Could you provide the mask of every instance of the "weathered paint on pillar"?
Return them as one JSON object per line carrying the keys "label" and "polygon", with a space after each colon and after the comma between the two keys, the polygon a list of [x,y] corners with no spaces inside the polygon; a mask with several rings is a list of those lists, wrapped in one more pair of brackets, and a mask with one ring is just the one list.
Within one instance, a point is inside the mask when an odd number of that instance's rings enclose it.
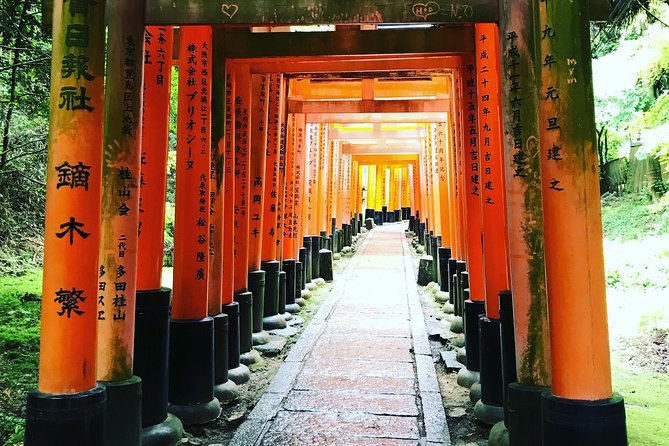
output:
{"label": "weathered paint on pillar", "polygon": [[314,235],[317,231],[318,197],[319,149],[320,143],[319,131],[321,127],[317,124],[308,124],[308,140],[307,169],[306,192],[306,199],[304,209],[304,219],[307,226],[305,235]]}
{"label": "weathered paint on pillar", "polygon": [[434,174],[437,180],[437,186],[439,191],[440,209],[439,222],[442,239],[442,246],[447,247],[452,247],[453,241],[451,228],[453,216],[453,204],[450,200],[451,173],[449,167],[451,163],[452,151],[452,145],[447,144],[448,138],[446,123],[440,123],[434,126],[435,134],[435,151],[437,164],[436,169]]}
{"label": "weathered paint on pillar", "polygon": [[[277,223],[276,228],[277,233],[276,250],[277,260],[283,261],[283,241],[284,215],[286,183],[286,163],[287,141],[287,122],[288,116],[286,102],[282,99],[279,104],[279,156],[278,179]],[[283,78],[281,84],[281,92],[286,92],[287,79]]]}
{"label": "weathered paint on pillar", "polygon": [[282,259],[296,259],[294,250],[295,230],[295,180],[295,162],[296,158],[295,153],[297,142],[297,130],[296,118],[293,113],[288,116],[286,131],[286,147],[284,161],[285,183],[283,203],[283,231],[282,254]]}
{"label": "weathered paint on pillar", "polygon": [[422,213],[421,198],[420,179],[420,175],[419,171],[418,162],[414,162],[409,165],[409,176],[412,189],[411,200],[411,206],[415,216],[416,212]]}
{"label": "weathered paint on pillar", "polygon": [[303,238],[306,234],[306,222],[303,212],[305,200],[306,168],[306,159],[307,153],[306,146],[307,142],[306,137],[306,118],[304,114],[298,114],[295,118],[296,141],[295,146],[295,167],[294,216],[295,220],[293,239],[293,254],[290,258],[299,259],[299,250],[302,246],[303,242]]}
{"label": "weathered paint on pillar", "polygon": [[141,157],[139,235],[137,270],[137,290],[155,290],[161,287],[164,245],[165,208],[167,181],[167,168],[169,115],[171,84],[171,56],[173,40],[173,27],[153,26],[145,29],[144,86],[142,125],[142,144]]}
{"label": "weathered paint on pillar", "polygon": [[515,341],[518,383],[525,385],[546,387],[551,385],[551,363],[545,269],[542,186],[541,181],[541,159],[539,115],[540,98],[538,44],[535,31],[538,12],[535,3],[529,0],[505,0],[500,26],[504,72],[503,81],[505,136],[505,156],[510,268],[515,320]]}
{"label": "weathered paint on pillar", "polygon": [[454,155],[453,165],[455,174],[454,175],[453,199],[456,204],[456,211],[454,214],[455,223],[452,228],[453,237],[455,241],[456,250],[460,259],[466,260],[467,244],[467,217],[465,201],[465,149],[462,137],[462,128],[461,123],[463,110],[457,105],[461,103],[462,87],[460,71],[463,67],[459,66],[454,70],[451,80],[453,84],[454,100],[452,100],[450,105],[452,118],[448,122],[449,143],[452,148]]}
{"label": "weathered paint on pillar", "polygon": [[[212,33],[212,41],[213,51],[210,65],[212,74],[211,85],[212,96],[211,109],[211,156],[210,189],[209,272],[208,301],[208,315],[213,316],[220,314],[224,299],[223,294],[224,233],[225,191],[225,170],[226,166],[225,129],[228,124],[226,117],[226,83],[225,60],[222,56],[223,34],[220,28],[213,28]],[[230,293],[230,298],[226,298],[225,304],[231,303],[232,296]]]}
{"label": "weathered paint on pillar", "polygon": [[368,173],[367,180],[367,198],[366,207],[369,209],[374,209],[376,205],[376,179],[377,165],[368,165],[367,168]]}
{"label": "weathered paint on pillar", "polygon": [[249,216],[248,271],[255,271],[260,270],[262,253],[264,208],[263,198],[267,181],[266,172],[268,111],[269,81],[267,74],[253,74],[252,79],[252,88],[251,127],[249,181]]}
{"label": "weathered paint on pillar", "polygon": [[262,199],[264,208],[264,216],[262,240],[262,261],[271,261],[276,260],[277,233],[276,231],[277,219],[279,154],[281,97],[283,76],[279,74],[274,74],[269,76],[268,106],[267,141],[265,174],[264,172],[265,184],[264,195]]}
{"label": "weathered paint on pillar", "polygon": [[590,44],[587,15],[587,1],[574,1],[567,3],[541,3],[539,9],[538,35],[541,49],[541,93],[540,100],[541,162],[544,208],[544,227],[552,364],[552,390],[554,395],[575,400],[602,400],[612,396],[608,329],[597,155],[594,147],[595,131]]}
{"label": "weathered paint on pillar", "polygon": [[[222,301],[224,305],[231,304],[234,300],[234,275],[235,263],[234,259],[235,247],[235,231],[234,227],[235,215],[235,155],[234,151],[235,129],[235,107],[234,103],[236,90],[235,85],[235,75],[228,65],[225,69],[225,123],[223,141],[224,148],[223,197],[222,237],[223,241],[222,292]],[[218,71],[215,58],[214,68]]]}
{"label": "weathered paint on pillar", "polygon": [[234,232],[234,293],[247,291],[248,285],[249,231],[250,167],[249,163],[250,151],[250,133],[251,77],[249,65],[239,65],[232,68],[235,72],[235,109],[234,113],[235,125],[234,152],[235,161]]}
{"label": "weathered paint on pillar", "polygon": [[406,208],[411,207],[411,181],[409,177],[409,165],[408,165],[401,168],[401,207]]}
{"label": "weathered paint on pillar", "polygon": [[436,141],[434,124],[430,124],[428,127],[427,151],[426,175],[428,186],[428,195],[427,195],[429,214],[429,229],[433,231],[435,235],[441,235],[440,231],[439,206],[439,194],[436,171],[437,165],[436,151],[435,147]]}
{"label": "weathered paint on pillar", "polygon": [[172,318],[178,320],[199,319],[208,316],[208,292],[210,187],[211,165],[211,151],[210,140],[211,68],[209,63],[212,43],[212,30],[207,26],[180,28],[180,44],[177,143],[177,164],[173,299],[172,308]]}
{"label": "weathered paint on pillar", "polygon": [[498,27],[494,24],[476,24],[476,54],[477,64],[479,147],[481,171],[481,185],[485,287],[486,301],[486,315],[491,318],[499,318],[499,308],[498,293],[509,288],[508,270],[506,217],[503,163],[503,148],[501,130],[499,44]]}
{"label": "weathered paint on pillar", "polygon": [[467,255],[466,259],[469,276],[470,300],[481,301],[485,300],[483,265],[481,191],[481,166],[479,149],[477,104],[476,67],[473,55],[463,56],[461,74],[463,78],[464,91],[460,106],[465,111],[462,117],[463,134],[465,151],[464,164],[464,177],[465,187],[463,192],[467,215]]}
{"label": "weathered paint on pillar", "polygon": [[360,212],[358,197],[361,192],[361,167],[359,163],[351,158],[350,183],[349,193],[350,207],[349,209],[350,211],[349,219],[356,215]]}
{"label": "weathered paint on pillar", "polygon": [[316,202],[315,204],[317,208],[317,219],[316,230],[312,235],[318,234],[322,230],[326,230],[327,226],[326,217],[327,219],[327,195],[328,173],[329,166],[328,161],[328,151],[327,126],[321,123],[319,131],[318,156],[318,164],[319,168],[316,176],[318,184],[318,190]]}
{"label": "weathered paint on pillar", "polygon": [[141,148],[144,42],[143,6],[141,2],[126,0],[108,4],[107,9],[108,32],[110,37],[107,49],[105,103],[104,145],[102,171],[102,192],[99,287],[98,300],[98,332],[97,375],[99,381],[122,381],[132,378],[134,339],[139,209]]}
{"label": "weathered paint on pillar", "polygon": [[100,207],[102,152],[103,142],[105,1],[99,1],[80,10],[71,2],[55,1],[54,5],[50,108],[49,154],[47,169],[45,230],[39,377],[38,387],[40,392],[51,394],[73,394],[94,388],[96,384],[96,338],[100,227]]}

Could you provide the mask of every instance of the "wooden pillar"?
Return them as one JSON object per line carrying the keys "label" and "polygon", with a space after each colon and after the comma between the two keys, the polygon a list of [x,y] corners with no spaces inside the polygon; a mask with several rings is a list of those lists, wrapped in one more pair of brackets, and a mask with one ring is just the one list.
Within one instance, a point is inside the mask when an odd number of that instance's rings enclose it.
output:
{"label": "wooden pillar", "polygon": [[455,204],[454,211],[454,224],[452,227],[452,238],[455,242],[456,251],[459,259],[466,260],[467,233],[467,217],[465,203],[465,195],[463,191],[465,188],[464,176],[465,166],[464,162],[465,150],[462,140],[462,129],[460,124],[462,117],[462,111],[459,106],[461,102],[462,88],[460,76],[461,67],[454,69],[454,74],[450,77],[453,87],[454,97],[450,104],[451,112],[451,118],[448,123],[448,130],[449,143],[454,154],[452,166],[454,172],[452,184],[452,198]]}
{"label": "wooden pillar", "polygon": [[560,444],[594,444],[627,445],[623,397],[612,393],[599,185],[598,164],[595,143],[594,105],[587,1],[575,1],[567,4],[539,4],[539,18],[536,30],[541,42],[541,81],[540,130],[541,162],[544,208],[544,226],[552,367],[552,397],[544,396],[544,444],[550,446]]}
{"label": "wooden pillar", "polygon": [[173,39],[173,27],[151,26],[145,30],[144,92],[142,126],[142,140],[140,186],[140,202],[138,256],[137,267],[137,290],[160,290],[163,264],[165,216],[165,205],[167,182],[167,169],[169,114],[171,85],[171,55]]}
{"label": "wooden pillar", "polygon": [[319,159],[318,164],[319,168],[316,177],[318,184],[318,190],[316,202],[317,212],[317,219],[316,230],[313,235],[317,235],[321,231],[327,229],[327,201],[328,169],[329,171],[328,156],[329,148],[327,134],[327,126],[324,124],[320,124],[319,135],[318,155]]}
{"label": "wooden pillar", "polygon": [[170,367],[170,412],[183,419],[188,416],[188,422],[200,424],[216,419],[220,414],[220,403],[214,396],[214,320],[209,315],[208,297],[210,244],[209,245],[211,198],[210,192],[211,174],[211,69],[212,31],[210,26],[189,26],[180,28],[177,146],[177,172],[174,264],[174,287],[171,330]]}
{"label": "wooden pillar", "polygon": [[249,234],[250,166],[250,133],[251,75],[248,65],[234,66],[235,74],[235,134],[234,145],[235,167],[235,194],[234,201],[235,205],[234,236],[235,257],[234,268],[234,289],[236,293],[245,292],[248,287],[248,277],[247,272],[249,253]]}
{"label": "wooden pillar", "polygon": [[466,258],[469,277],[470,300],[481,302],[485,300],[485,293],[483,267],[482,226],[481,191],[481,162],[479,149],[480,141],[478,134],[478,128],[476,76],[476,66],[472,55],[463,56],[462,71],[464,93],[460,107],[465,111],[462,117],[463,134],[465,151],[464,164],[464,177],[465,187],[463,192],[467,215],[467,254]]}
{"label": "wooden pillar", "polygon": [[338,143],[335,141],[329,141],[327,145],[327,163],[328,169],[326,177],[327,178],[326,195],[326,214],[324,224],[325,224],[324,228],[330,235],[332,219],[336,216],[337,203],[337,190],[339,159]]}
{"label": "wooden pillar", "polygon": [[479,144],[481,173],[480,177],[482,205],[484,262],[486,303],[486,316],[495,319],[499,317],[499,308],[498,293],[509,288],[508,270],[505,192],[503,165],[503,151],[500,108],[500,88],[499,41],[497,25],[491,24],[476,24],[476,47],[477,67]]}
{"label": "wooden pillar", "polygon": [[311,235],[316,234],[317,230],[318,206],[318,193],[319,185],[318,181],[319,163],[319,155],[320,139],[319,132],[321,127],[317,124],[308,124],[308,140],[307,169],[306,192],[306,200],[304,208],[304,217],[306,226],[305,235]]}
{"label": "wooden pillar", "polygon": [[279,160],[280,126],[280,114],[282,98],[282,88],[283,76],[279,74],[272,74],[269,79],[267,141],[267,156],[264,176],[266,184],[263,199],[264,211],[264,217],[262,241],[262,261],[272,261],[277,259],[277,234],[276,230],[277,220]]}
{"label": "wooden pillar", "polygon": [[235,72],[228,66],[225,70],[225,125],[223,141],[219,140],[218,145],[223,144],[224,149],[223,196],[222,237],[223,258],[222,273],[222,301],[224,305],[230,305],[234,303],[235,235],[235,199],[236,165],[234,144],[236,131],[235,126],[235,102],[236,93]]}
{"label": "wooden pillar", "polygon": [[[50,105],[49,155],[47,170],[41,329],[38,391],[28,394],[25,445],[52,445],[76,442],[83,444],[103,444],[104,388],[96,386],[96,338],[100,227],[100,203],[103,141],[105,1],[100,1],[77,10],[71,2],[55,1],[53,20],[53,48]],[[67,411],[71,398],[81,402],[85,410]],[[61,427],[57,430],[53,428],[55,422]],[[85,424],[89,429],[76,428]],[[47,403],[49,410],[41,409]]]}
{"label": "wooden pillar", "polygon": [[141,445],[141,379],[133,375],[133,365],[137,272],[137,261],[140,179],[144,42],[143,3],[126,0],[107,5],[107,17],[109,41],[106,64],[105,114],[102,177],[102,195],[99,281],[104,285],[98,294],[97,378],[107,386],[106,443],[112,445]]}
{"label": "wooden pillar", "polygon": [[361,179],[361,166],[358,161],[353,161],[351,157],[350,182],[349,196],[350,204],[350,212],[349,219],[354,218],[361,211],[360,207],[360,203],[358,199],[361,193],[362,184]]}
{"label": "wooden pillar", "polygon": [[283,96],[286,89],[285,85],[288,79],[283,78],[281,85],[281,94],[282,98],[279,109],[279,139],[278,143],[279,147],[278,188],[277,221],[277,260],[283,261],[283,243],[284,239],[283,235],[284,221],[285,196],[286,190],[286,165],[287,143],[287,124],[288,116],[287,107]]}
{"label": "wooden pillar", "polygon": [[304,216],[303,210],[306,202],[306,184],[307,162],[307,131],[306,116],[303,114],[297,114],[295,121],[296,140],[295,149],[295,175],[294,210],[295,225],[293,254],[292,258],[299,260],[299,250],[303,245],[303,238],[307,233],[307,221]]}
{"label": "wooden pillar", "polygon": [[367,168],[368,175],[367,176],[367,192],[366,209],[374,209],[376,205],[376,179],[377,165],[368,165]]}
{"label": "wooden pillar", "polygon": [[293,113],[288,116],[286,131],[286,143],[284,171],[285,173],[285,181],[283,215],[283,232],[282,259],[296,260],[296,256],[294,250],[295,232],[296,224],[294,214],[295,216],[295,169],[297,138],[297,126],[296,117]]}
{"label": "wooden pillar", "polygon": [[409,175],[409,165],[401,167],[401,208],[411,208],[411,194],[412,184]]}
{"label": "wooden pillar", "polygon": [[263,223],[264,213],[263,198],[268,178],[266,177],[267,143],[269,80],[266,74],[253,74],[252,79],[252,95],[250,145],[249,170],[249,245],[248,272],[261,270],[262,245],[264,237],[263,230]]}
{"label": "wooden pillar", "polygon": [[198,319],[206,317],[208,313],[207,294],[209,215],[210,141],[209,112],[201,112],[202,105],[208,110],[208,97],[201,98],[199,85],[208,85],[209,74],[202,74],[201,65],[204,60],[202,50],[208,57],[211,38],[211,31],[209,27],[202,27],[185,27],[181,29],[180,46],[179,77],[179,99],[177,139],[177,177],[174,262],[174,291],[172,317],[177,320]]}
{"label": "wooden pillar", "polygon": [[427,197],[429,212],[429,229],[433,232],[435,236],[440,235],[439,202],[439,198],[438,178],[436,174],[437,166],[436,150],[435,146],[436,142],[436,129],[434,124],[430,124],[428,128],[427,153],[427,158],[426,173],[429,193]]}
{"label": "wooden pillar", "polygon": [[435,175],[439,192],[440,207],[441,211],[439,217],[440,234],[442,237],[442,247],[450,247],[453,251],[452,226],[454,204],[451,200],[450,192],[451,182],[451,174],[450,169],[452,154],[452,145],[447,144],[448,138],[446,123],[439,123],[434,127],[435,135],[435,152],[437,164],[434,175]]}
{"label": "wooden pillar", "polygon": [[411,200],[411,206],[414,213],[418,212],[422,217],[422,206],[421,201],[422,191],[420,187],[420,171],[418,162],[414,162],[409,165],[409,176],[412,189]]}
{"label": "wooden pillar", "polygon": [[503,70],[503,105],[505,132],[505,160],[511,284],[513,292],[516,383],[509,385],[507,399],[510,411],[508,427],[510,439],[521,444],[541,444],[541,393],[551,386],[551,363],[545,269],[541,161],[539,110],[540,102],[538,43],[535,32],[538,9],[528,0],[506,0],[500,23],[500,38],[502,44]]}

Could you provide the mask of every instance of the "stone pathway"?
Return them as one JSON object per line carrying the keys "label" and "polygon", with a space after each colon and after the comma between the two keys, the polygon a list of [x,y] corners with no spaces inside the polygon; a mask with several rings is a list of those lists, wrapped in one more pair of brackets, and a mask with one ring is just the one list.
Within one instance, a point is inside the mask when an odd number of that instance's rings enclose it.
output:
{"label": "stone pathway", "polygon": [[265,394],[237,432],[231,444],[236,446],[311,445],[355,446],[359,445],[382,446],[450,445],[448,430],[415,283],[415,278],[408,246],[403,234],[406,224],[390,224],[371,231],[344,273],[336,278],[332,294],[323,305],[292,350]]}

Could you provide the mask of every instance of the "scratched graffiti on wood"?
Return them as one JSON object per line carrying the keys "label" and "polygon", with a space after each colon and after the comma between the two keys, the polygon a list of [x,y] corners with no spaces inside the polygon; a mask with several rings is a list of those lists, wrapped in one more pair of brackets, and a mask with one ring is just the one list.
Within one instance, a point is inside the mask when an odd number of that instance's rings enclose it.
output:
{"label": "scratched graffiti on wood", "polygon": [[248,0],[242,3],[218,2],[207,0],[184,0],[176,2],[172,0],[147,0],[146,9],[146,24],[244,24],[248,25],[297,24],[301,25],[351,23],[369,24],[384,23],[451,23],[474,22],[496,22],[498,18],[498,0],[426,1],[421,2],[396,0],[387,1],[377,0],[288,0],[279,2],[271,0]]}

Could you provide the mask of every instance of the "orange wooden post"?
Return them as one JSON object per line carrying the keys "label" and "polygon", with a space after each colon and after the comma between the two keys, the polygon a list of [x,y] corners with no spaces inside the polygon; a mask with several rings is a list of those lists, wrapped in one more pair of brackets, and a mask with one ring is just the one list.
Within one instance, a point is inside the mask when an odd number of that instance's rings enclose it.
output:
{"label": "orange wooden post", "polygon": [[231,303],[232,291],[223,303],[223,272],[224,246],[223,242],[225,202],[226,150],[225,137],[226,127],[230,124],[226,114],[226,77],[222,30],[215,27],[212,31],[212,59],[210,64],[211,76],[211,149],[210,182],[209,254],[208,315],[214,318],[214,395],[223,403],[237,399],[239,394],[236,383],[230,379],[229,368],[237,368],[239,360],[239,324],[238,305]]}
{"label": "orange wooden post", "polygon": [[588,444],[627,445],[624,399],[612,393],[610,361],[597,154],[594,147],[595,135],[594,105],[587,1],[574,1],[560,6],[539,4],[539,19],[535,32],[540,39],[541,83],[540,128],[541,164],[544,206],[544,227],[552,368],[552,395],[544,394],[543,409],[543,441],[545,445],[572,444],[583,445]]}
{"label": "orange wooden post", "polygon": [[283,261],[288,260],[295,260],[294,244],[295,222],[294,214],[296,210],[294,201],[295,199],[295,168],[296,156],[295,152],[297,143],[297,129],[296,116],[290,113],[286,125],[286,143],[284,171],[285,173],[285,181],[283,215],[283,232],[282,255]]}
{"label": "orange wooden post", "polygon": [[[434,150],[437,163],[434,172],[439,192],[440,208],[439,222],[440,232],[442,239],[441,246],[453,249],[452,228],[452,220],[454,219],[452,198],[450,193],[451,183],[451,174],[450,169],[452,153],[452,145],[448,145],[448,139],[447,128],[444,123],[440,123],[433,127],[436,145]],[[434,261],[437,261],[437,253],[433,253]],[[442,281],[449,279],[442,277]]]}
{"label": "orange wooden post", "polygon": [[420,217],[422,212],[421,192],[420,183],[420,170],[418,162],[412,162],[409,166],[409,177],[411,185],[412,190],[411,197],[411,207],[414,214],[417,218],[418,223],[420,223],[420,219],[417,217]]}
{"label": "orange wooden post", "polygon": [[286,79],[281,75],[275,75],[270,83],[270,108],[268,126],[268,139],[267,148],[269,155],[266,169],[266,176],[271,185],[271,189],[265,189],[265,218],[268,219],[265,225],[265,234],[263,238],[263,258],[262,267],[266,275],[266,283],[263,313],[263,328],[268,329],[284,328],[286,324],[284,316],[279,314],[280,283],[282,235],[282,207],[284,188],[283,184],[284,180],[283,168],[285,149],[283,141],[285,137],[285,126],[284,117],[286,108],[284,97]]}
{"label": "orange wooden post", "polygon": [[[401,168],[401,207],[405,209],[412,209],[411,198],[412,194],[411,188],[412,184],[409,175],[410,163]],[[407,220],[408,216],[406,211],[402,218]],[[410,214],[410,212],[407,213]]]}
{"label": "orange wooden post", "polygon": [[222,142],[219,131],[212,135],[217,137],[219,147],[222,143],[224,147],[223,212],[222,235],[223,241],[222,264],[222,300],[224,313],[228,315],[229,331],[228,354],[228,379],[238,385],[245,383],[250,379],[250,370],[240,362],[241,358],[242,348],[247,354],[251,348],[250,331],[252,323],[249,318],[252,311],[252,297],[250,293],[241,293],[235,296],[235,285],[234,280],[236,243],[236,203],[235,196],[237,176],[235,147],[236,133],[236,109],[235,105],[236,93],[236,76],[231,66],[220,67],[218,57],[214,61],[214,69],[218,77],[214,79],[215,92],[220,88],[217,84],[221,75],[220,71],[225,71],[225,128]]}
{"label": "orange wooden post", "polygon": [[321,123],[319,133],[319,171],[317,175],[318,185],[318,191],[316,203],[318,216],[315,236],[321,231],[326,230],[327,226],[327,213],[328,205],[327,200],[329,165],[328,160],[329,156],[329,145],[327,135],[327,126]]}
{"label": "orange wooden post", "polygon": [[113,445],[139,445],[141,441],[141,380],[133,374],[138,231],[141,143],[144,43],[143,5],[123,0],[107,7],[109,42],[106,61],[105,126],[103,159],[100,255],[100,289],[98,296],[97,378],[107,387],[106,443]]}
{"label": "orange wooden post", "polygon": [[[366,209],[375,210],[376,202],[376,179],[377,165],[368,165],[367,168],[368,175],[367,176],[367,192]],[[370,212],[369,214],[366,214],[366,217],[373,217]]]}
{"label": "orange wooden post", "polygon": [[161,287],[163,261],[169,118],[172,64],[173,27],[152,26],[145,29],[144,44],[144,98],[143,102],[139,216],[137,273],[137,291],[134,348],[134,373],[142,378],[142,428],[150,428],[141,434],[144,440],[155,431],[168,438],[180,438],[182,430],[181,422],[174,416],[167,413],[168,403],[168,370],[166,366],[169,354],[169,330],[171,289]]}
{"label": "orange wooden post", "polygon": [[[250,149],[250,163],[248,183],[249,187],[249,232],[248,255],[248,287],[253,296],[253,345],[265,344],[269,342],[269,337],[263,330],[263,311],[265,304],[266,271],[261,268],[264,208],[263,199],[266,187],[266,177],[267,141],[269,81],[268,76],[264,74],[253,74],[252,79]],[[260,361],[260,357],[256,353],[243,355],[242,360],[243,364],[250,365]]]}
{"label": "orange wooden post", "polygon": [[174,266],[174,283],[170,361],[170,411],[187,424],[207,422],[217,418],[221,411],[219,402],[214,396],[214,321],[208,314],[208,294],[210,186],[211,152],[211,109],[211,64],[212,29],[207,26],[181,27],[179,50],[179,89],[177,135],[177,173]]}
{"label": "orange wooden post", "polygon": [[305,251],[303,268],[305,285],[315,278],[313,268],[312,249],[311,245],[312,241],[312,235],[317,232],[318,205],[319,173],[319,162],[320,132],[321,126],[317,124],[307,124],[307,140],[308,150],[306,156],[305,202],[303,209],[303,216],[305,228],[303,239],[303,244]]}
{"label": "orange wooden post", "polygon": [[480,184],[482,202],[484,265],[486,289],[486,315],[491,318],[498,318],[499,310],[498,293],[509,288],[504,174],[503,169],[503,145],[501,139],[500,91],[499,40],[497,26],[493,24],[476,24],[476,34],[479,134],[480,165],[481,164]]}
{"label": "orange wooden post", "polygon": [[481,400],[477,405],[475,411],[477,418],[491,422],[497,422],[503,420],[503,391],[499,315],[499,293],[509,288],[504,174],[503,169],[503,151],[500,108],[500,60],[498,28],[496,24],[476,24],[476,48],[478,100],[478,133],[481,192],[486,317],[480,321],[481,381]]}
{"label": "orange wooden post", "polygon": [[49,155],[47,172],[41,331],[38,391],[28,393],[25,444],[32,446],[67,444],[103,444],[105,389],[96,385],[96,340],[100,206],[103,130],[105,3],[101,1],[78,10],[71,2],[55,1],[54,5],[52,74],[50,110]]}
{"label": "orange wooden post", "polygon": [[542,444],[541,394],[551,387],[551,362],[545,268],[543,206],[542,194],[539,107],[542,98],[538,75],[541,64],[534,20],[538,19],[533,2],[526,0],[509,0],[500,22],[503,60],[503,107],[505,122],[505,159],[511,283],[513,294],[515,364],[505,364],[505,384],[517,377],[517,381],[508,385],[506,403],[509,410],[507,425],[511,441],[521,444]]}
{"label": "orange wooden post", "polygon": [[451,102],[452,118],[449,122],[449,133],[456,156],[456,178],[455,193],[458,206],[457,220],[456,224],[457,228],[457,235],[458,249],[461,254],[461,258],[466,260],[467,256],[467,235],[468,219],[466,203],[466,192],[465,167],[466,148],[464,143],[464,139],[462,121],[465,111],[461,108],[464,84],[463,86],[461,73],[463,69],[462,64],[462,58],[459,58],[459,66],[451,78],[454,85],[454,89],[455,96]]}
{"label": "orange wooden post", "polygon": [[[250,142],[252,86],[250,69],[248,65],[235,65],[229,62],[227,68],[234,71],[235,94],[234,99],[234,124],[235,130],[233,143],[235,164],[234,170],[235,188],[233,199],[233,244],[234,248],[233,277],[234,298],[239,304],[240,353],[241,371],[246,372],[244,362],[248,362],[254,357],[252,340],[253,324],[253,295],[248,289],[249,229],[250,175]],[[234,375],[230,378],[238,384],[248,381],[247,373],[241,373],[239,377]]]}
{"label": "orange wooden post", "polygon": [[293,231],[293,245],[292,258],[295,262],[289,262],[290,258],[284,261],[283,267],[286,272],[286,311],[290,313],[300,312],[300,301],[304,275],[303,269],[306,262],[306,248],[303,248],[303,240],[306,233],[306,221],[304,217],[306,178],[306,159],[307,151],[305,146],[306,142],[306,118],[304,114],[297,114],[295,118],[295,159],[293,216],[294,220]]}

